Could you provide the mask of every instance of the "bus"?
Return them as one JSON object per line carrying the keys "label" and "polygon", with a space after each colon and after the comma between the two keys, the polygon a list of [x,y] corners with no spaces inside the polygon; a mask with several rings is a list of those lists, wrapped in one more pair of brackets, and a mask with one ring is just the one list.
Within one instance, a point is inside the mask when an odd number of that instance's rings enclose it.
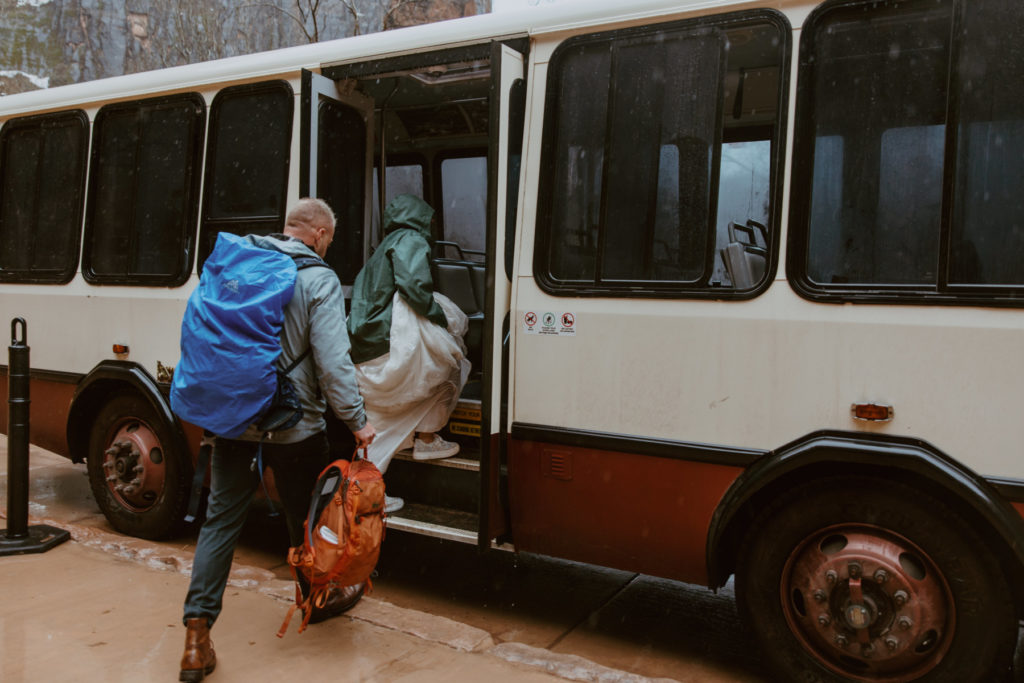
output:
{"label": "bus", "polygon": [[379,239],[380,207],[398,192],[418,193],[437,209],[434,285],[468,313],[472,374],[445,434],[464,445],[459,458],[421,463],[401,453],[386,472],[387,487],[408,504],[387,522],[392,529],[633,571],[719,589],[734,576],[737,599],[779,681],[994,681],[1011,667],[1024,600],[1024,428],[1015,397],[1024,385],[1024,49],[1024,4],[1014,0],[595,0],[491,14],[0,98],[0,319],[24,317],[31,351],[31,441],[86,465],[95,497],[115,530],[155,538],[180,531],[200,432],[172,415],[167,402],[183,310],[217,234],[279,232],[288,204],[307,194],[322,197],[338,212],[338,233],[327,259],[347,290]]}

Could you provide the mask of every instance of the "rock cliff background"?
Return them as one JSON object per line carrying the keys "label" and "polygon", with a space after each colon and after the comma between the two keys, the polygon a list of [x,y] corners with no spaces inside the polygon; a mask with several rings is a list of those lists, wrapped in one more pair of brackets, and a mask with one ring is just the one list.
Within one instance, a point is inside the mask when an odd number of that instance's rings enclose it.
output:
{"label": "rock cliff background", "polygon": [[60,85],[385,30],[408,25],[462,17],[490,11],[490,0],[187,0],[0,0],[0,95]]}

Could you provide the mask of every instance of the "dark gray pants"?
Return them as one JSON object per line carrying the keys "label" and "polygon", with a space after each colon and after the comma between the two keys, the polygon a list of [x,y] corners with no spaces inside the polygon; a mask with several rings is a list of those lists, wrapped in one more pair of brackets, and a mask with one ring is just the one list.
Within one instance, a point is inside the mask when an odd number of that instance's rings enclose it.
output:
{"label": "dark gray pants", "polygon": [[[219,615],[236,544],[244,524],[253,495],[260,484],[258,473],[251,467],[257,450],[257,443],[218,438],[214,442],[211,458],[211,483],[206,516],[198,537],[189,588],[184,605],[184,619],[205,617],[211,626]],[[275,484],[281,499],[291,545],[300,545],[313,487],[320,472],[332,461],[326,433],[320,433],[292,445],[263,442],[263,465],[273,471]]]}

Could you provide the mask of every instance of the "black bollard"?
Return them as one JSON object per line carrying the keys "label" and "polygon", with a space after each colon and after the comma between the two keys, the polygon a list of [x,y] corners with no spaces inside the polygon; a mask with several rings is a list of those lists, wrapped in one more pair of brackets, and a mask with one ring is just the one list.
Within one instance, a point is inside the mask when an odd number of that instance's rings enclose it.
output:
{"label": "black bollard", "polygon": [[29,422],[30,392],[29,388],[30,370],[26,322],[21,318],[13,318],[11,325],[12,340],[9,349],[8,382],[8,400],[9,404],[8,421],[7,518],[8,525],[5,533],[0,539],[0,556],[43,552],[69,539],[69,531],[46,525],[28,526]]}

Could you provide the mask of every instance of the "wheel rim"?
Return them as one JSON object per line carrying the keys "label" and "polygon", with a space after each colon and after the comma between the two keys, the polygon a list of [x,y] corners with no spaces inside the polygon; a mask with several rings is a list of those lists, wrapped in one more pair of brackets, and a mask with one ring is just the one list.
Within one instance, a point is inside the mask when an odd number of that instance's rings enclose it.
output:
{"label": "wheel rim", "polygon": [[163,491],[166,473],[164,451],[158,438],[152,428],[137,418],[131,417],[118,422],[112,430],[113,434],[104,453],[104,474],[110,494],[123,507],[134,512],[144,512],[155,506],[159,500]]}
{"label": "wheel rim", "polygon": [[955,629],[955,609],[947,581],[930,557],[906,539],[890,531],[870,525],[842,525],[818,531],[799,544],[787,561],[780,586],[784,613],[791,630],[814,657],[827,668],[852,679],[895,682],[915,679],[933,669],[947,652]]}

